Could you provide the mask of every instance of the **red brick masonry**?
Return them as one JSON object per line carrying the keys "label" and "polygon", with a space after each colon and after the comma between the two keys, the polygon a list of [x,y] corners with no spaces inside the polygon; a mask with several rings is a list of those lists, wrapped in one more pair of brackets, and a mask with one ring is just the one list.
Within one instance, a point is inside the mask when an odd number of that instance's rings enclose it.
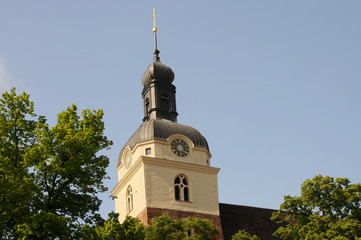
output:
{"label": "red brick masonry", "polygon": [[194,212],[190,212],[175,210],[166,209],[158,208],[146,208],[137,216],[143,224],[148,225],[150,224],[150,220],[154,217],[159,216],[166,212],[170,215],[171,218],[176,219],[191,217],[196,218],[194,217],[205,218],[211,220],[212,220],[213,224],[218,228],[219,233],[217,236],[217,240],[224,240],[223,236],[220,217],[216,215],[198,213]]}

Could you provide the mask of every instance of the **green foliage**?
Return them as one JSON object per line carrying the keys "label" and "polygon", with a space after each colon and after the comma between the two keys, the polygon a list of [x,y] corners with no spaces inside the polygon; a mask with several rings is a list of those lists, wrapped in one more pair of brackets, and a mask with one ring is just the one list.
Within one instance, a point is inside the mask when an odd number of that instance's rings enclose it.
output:
{"label": "green foliage", "polygon": [[249,234],[249,233],[244,230],[240,230],[240,231],[233,236],[232,235],[232,240],[260,240],[260,238],[258,236]]}
{"label": "green foliage", "polygon": [[176,220],[171,219],[169,215],[166,213],[159,217],[155,217],[150,221],[153,224],[145,227],[138,219],[127,216],[124,222],[121,225],[118,220],[118,214],[110,213],[107,221],[103,222],[99,226],[91,227],[88,225],[83,225],[83,231],[76,236],[76,239],[93,240],[163,240],[161,239],[170,240],[181,240],[185,239],[190,240],[210,240],[215,239],[215,237],[218,232],[215,226],[208,219],[192,218],[188,218]]}
{"label": "green foliage", "polygon": [[33,108],[33,103],[29,101],[29,96],[24,93],[18,96],[13,88],[10,93],[5,92],[0,100],[0,234],[5,239],[11,236],[16,229],[12,227],[19,220],[23,220],[28,214],[30,210],[28,206],[31,200],[31,196],[38,190],[36,186],[33,182],[33,177],[28,168],[23,157],[26,153],[28,148],[35,141],[36,121],[27,119],[27,116],[34,117]]}
{"label": "green foliage", "polygon": [[190,218],[189,216],[189,218],[181,220],[183,228],[186,233],[191,233],[188,237],[187,239],[192,240],[209,240],[216,239],[216,234],[217,236],[218,232],[217,228],[213,225],[212,221],[208,219],[196,218]]}
{"label": "green foliage", "polygon": [[151,221],[151,225],[146,227],[146,240],[179,240],[183,239],[196,240],[210,240],[215,239],[218,232],[217,228],[213,225],[211,221],[207,219],[197,218],[189,218],[174,220],[166,213],[162,214],[164,215],[158,217],[154,217]]}
{"label": "green foliage", "polygon": [[87,225],[84,226],[82,236],[78,237],[78,239],[91,240],[141,240],[145,238],[145,228],[143,224],[136,218],[134,218],[127,216],[124,222],[121,225],[118,220],[118,214],[110,213],[108,220],[103,223],[99,226],[94,227],[90,227]]}
{"label": "green foliage", "polygon": [[301,197],[285,196],[285,201],[281,205],[279,210],[273,214],[272,219],[277,221],[286,223],[287,225],[278,229],[273,235],[282,239],[359,239],[361,236],[361,184],[350,184],[350,180],[346,178],[339,178],[335,179],[331,177],[325,177],[318,175],[311,180],[307,180],[301,185]]}
{"label": "green foliage", "polygon": [[49,127],[44,116],[37,116],[34,112],[34,105],[29,99],[29,95],[25,93],[18,95],[13,88],[10,92],[5,92],[0,100],[0,233],[3,239],[13,239],[17,238],[28,239],[68,239],[78,231],[80,222],[95,224],[101,221],[98,211],[101,202],[96,195],[107,190],[102,182],[106,177],[105,170],[109,162],[108,157],[96,154],[103,149],[108,149],[112,143],[104,135],[103,111],[99,110],[95,111],[85,110],[78,117],[76,105],[72,105],[58,115],[58,119],[55,127]]}
{"label": "green foliage", "polygon": [[186,236],[182,226],[181,221],[171,219],[169,215],[167,214],[163,214],[162,216],[158,217],[154,217],[151,221],[151,225],[147,226],[146,229],[146,239],[149,240],[160,240],[164,239],[165,240],[178,240],[186,238],[184,237]]}

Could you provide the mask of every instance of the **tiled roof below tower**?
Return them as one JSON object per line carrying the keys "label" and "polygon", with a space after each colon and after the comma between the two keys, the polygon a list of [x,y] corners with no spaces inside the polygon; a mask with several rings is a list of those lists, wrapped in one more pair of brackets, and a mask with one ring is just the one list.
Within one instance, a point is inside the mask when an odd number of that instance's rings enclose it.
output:
{"label": "tiled roof below tower", "polygon": [[255,234],[263,240],[277,240],[278,238],[272,236],[272,233],[276,231],[280,225],[275,222],[270,220],[272,213],[277,210],[245,206],[228,204],[220,203],[219,206],[221,221],[222,228],[224,237],[225,240],[230,240],[235,233],[242,229],[246,230],[250,234]]}

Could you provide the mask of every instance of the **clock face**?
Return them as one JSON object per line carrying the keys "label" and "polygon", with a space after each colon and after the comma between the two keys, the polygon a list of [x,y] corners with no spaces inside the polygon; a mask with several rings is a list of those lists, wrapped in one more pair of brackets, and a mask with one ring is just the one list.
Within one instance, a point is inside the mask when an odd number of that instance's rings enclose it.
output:
{"label": "clock face", "polygon": [[180,157],[186,157],[189,153],[190,149],[189,146],[184,140],[180,139],[175,139],[171,141],[170,146],[173,153]]}
{"label": "clock face", "polygon": [[124,164],[126,169],[128,169],[130,167],[132,158],[131,156],[131,152],[129,151],[126,153],[125,160]]}

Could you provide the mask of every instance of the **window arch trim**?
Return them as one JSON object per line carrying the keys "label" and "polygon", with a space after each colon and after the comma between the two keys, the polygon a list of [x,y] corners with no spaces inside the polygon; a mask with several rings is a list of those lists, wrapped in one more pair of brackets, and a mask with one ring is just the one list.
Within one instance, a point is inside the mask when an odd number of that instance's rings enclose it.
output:
{"label": "window arch trim", "polygon": [[133,202],[133,194],[132,187],[129,185],[126,191],[126,213],[128,214],[133,211],[134,207]]}
{"label": "window arch trim", "polygon": [[174,199],[177,201],[187,202],[191,202],[190,193],[191,189],[190,182],[189,178],[185,175],[184,174],[180,174],[175,177],[173,182],[174,186]]}

